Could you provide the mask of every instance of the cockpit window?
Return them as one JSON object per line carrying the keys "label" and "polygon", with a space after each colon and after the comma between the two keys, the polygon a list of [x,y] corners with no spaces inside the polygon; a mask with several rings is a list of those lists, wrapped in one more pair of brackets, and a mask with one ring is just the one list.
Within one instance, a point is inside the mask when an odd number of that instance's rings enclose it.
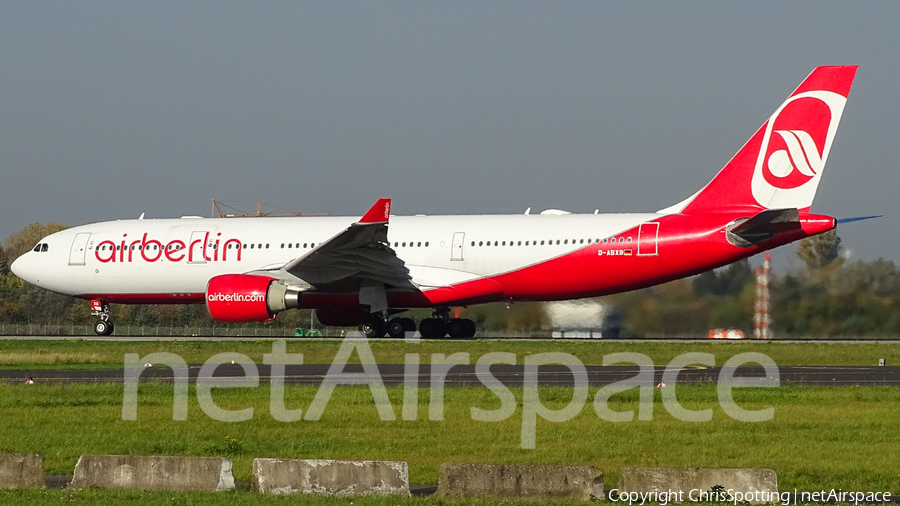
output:
{"label": "cockpit window", "polygon": [[33,249],[34,252],[40,252],[41,248],[41,244],[37,244]]}
{"label": "cockpit window", "polygon": [[48,250],[48,245],[49,244],[45,243],[41,245],[41,252],[47,252]]}
{"label": "cockpit window", "polygon": [[47,252],[48,250],[48,244],[46,243],[39,243],[34,247],[32,251],[37,252]]}

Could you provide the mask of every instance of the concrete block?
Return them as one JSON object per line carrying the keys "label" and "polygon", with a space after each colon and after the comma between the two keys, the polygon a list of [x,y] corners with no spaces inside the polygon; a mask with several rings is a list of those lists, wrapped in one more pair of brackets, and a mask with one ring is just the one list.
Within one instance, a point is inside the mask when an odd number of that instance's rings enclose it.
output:
{"label": "concrete block", "polygon": [[156,490],[179,491],[220,491],[235,488],[232,472],[232,462],[225,458],[195,457],[113,455],[82,455],[76,465],[70,487],[77,488],[96,487],[114,489]]}
{"label": "concrete block", "polygon": [[44,488],[44,478],[43,459],[41,455],[33,454],[0,453],[0,488]]}
{"label": "concrete block", "polygon": [[253,460],[253,486],[258,492],[276,494],[311,494],[341,496],[374,495],[393,495],[410,496],[407,462],[377,461],[303,460],[289,459],[257,459]]}
{"label": "concrete block", "polygon": [[527,498],[532,499],[572,499],[579,500],[604,499],[602,472],[598,469],[590,466],[541,465],[468,464],[442,464],[439,469],[437,495],[445,497],[493,497],[505,499]]}
{"label": "concrete block", "polygon": [[[754,504],[778,502],[770,497],[765,497],[766,494],[774,494],[778,493],[777,476],[774,470],[757,468],[706,468],[624,467],[619,470],[619,493],[629,492],[646,493],[669,493],[668,502],[698,502],[700,493],[707,493],[716,486],[720,486],[726,491],[743,494],[742,501]],[[731,502],[729,498],[713,498],[713,501],[705,500],[704,502],[716,502],[716,500]]]}

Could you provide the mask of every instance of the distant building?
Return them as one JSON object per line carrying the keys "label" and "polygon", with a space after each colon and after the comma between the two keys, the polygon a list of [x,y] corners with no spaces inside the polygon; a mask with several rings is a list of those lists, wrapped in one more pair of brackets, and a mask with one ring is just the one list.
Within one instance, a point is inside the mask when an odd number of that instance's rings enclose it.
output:
{"label": "distant building", "polygon": [[621,317],[617,309],[613,306],[605,304],[595,298],[570,301],[548,302],[544,304],[544,310],[549,320],[553,338],[618,339],[620,335],[621,326]]}

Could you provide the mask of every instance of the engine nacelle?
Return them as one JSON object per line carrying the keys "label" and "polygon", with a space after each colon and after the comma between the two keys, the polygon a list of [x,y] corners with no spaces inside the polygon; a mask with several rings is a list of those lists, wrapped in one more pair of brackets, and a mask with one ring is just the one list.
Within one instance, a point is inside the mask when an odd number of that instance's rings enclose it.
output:
{"label": "engine nacelle", "polygon": [[272,320],[279,311],[300,307],[301,289],[288,286],[283,282],[272,277],[238,274],[214,276],[208,283],[206,294],[206,303],[211,317],[220,322],[256,322]]}

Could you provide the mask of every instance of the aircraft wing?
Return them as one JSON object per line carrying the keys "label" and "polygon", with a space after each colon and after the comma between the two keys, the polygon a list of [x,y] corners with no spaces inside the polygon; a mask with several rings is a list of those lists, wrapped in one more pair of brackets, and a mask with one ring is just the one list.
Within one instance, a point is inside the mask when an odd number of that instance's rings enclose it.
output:
{"label": "aircraft wing", "polygon": [[253,273],[272,275],[290,281],[301,280],[317,291],[334,291],[357,290],[363,281],[382,283],[387,287],[417,289],[411,282],[411,275],[405,264],[388,245],[387,236],[391,199],[380,199],[361,219],[333,237],[323,242],[306,254],[278,268],[260,270]]}

